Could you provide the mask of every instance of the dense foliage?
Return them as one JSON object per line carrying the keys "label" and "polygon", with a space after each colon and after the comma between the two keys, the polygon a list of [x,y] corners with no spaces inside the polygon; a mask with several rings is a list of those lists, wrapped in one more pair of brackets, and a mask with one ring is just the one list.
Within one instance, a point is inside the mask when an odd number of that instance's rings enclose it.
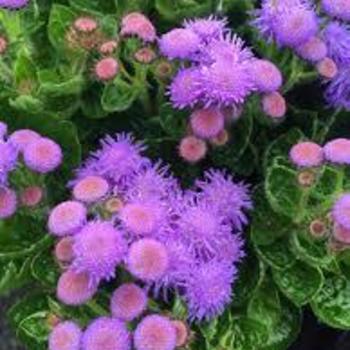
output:
{"label": "dense foliage", "polygon": [[[95,350],[98,337],[115,340],[110,349],[129,349],[132,335],[136,350],[171,350],[176,346],[188,349],[287,350],[300,331],[303,307],[309,306],[320,321],[333,328],[350,330],[350,198],[350,187],[349,94],[350,30],[346,24],[350,17],[350,6],[341,1],[273,0],[54,0],[0,1],[0,46],[0,295],[7,295],[18,289],[26,294],[7,314],[18,337],[28,349],[47,349],[50,337],[50,350],[78,350],[81,337],[83,350]],[[135,310],[121,307],[126,294],[134,296]],[[65,333],[71,337],[71,347],[62,347],[59,341]]]}

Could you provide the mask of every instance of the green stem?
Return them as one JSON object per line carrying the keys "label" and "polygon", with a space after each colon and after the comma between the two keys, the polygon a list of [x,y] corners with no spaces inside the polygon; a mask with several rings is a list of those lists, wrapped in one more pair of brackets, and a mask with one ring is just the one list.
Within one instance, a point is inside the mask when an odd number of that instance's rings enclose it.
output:
{"label": "green stem", "polygon": [[324,127],[320,132],[318,136],[316,137],[316,141],[320,142],[318,143],[322,143],[326,140],[325,139],[331,128],[335,122],[337,117],[341,110],[341,108],[340,108],[336,110],[329,119],[328,121]]}
{"label": "green stem", "polygon": [[102,316],[106,316],[108,315],[108,311],[106,310],[94,300],[90,300],[86,305],[97,315]]}

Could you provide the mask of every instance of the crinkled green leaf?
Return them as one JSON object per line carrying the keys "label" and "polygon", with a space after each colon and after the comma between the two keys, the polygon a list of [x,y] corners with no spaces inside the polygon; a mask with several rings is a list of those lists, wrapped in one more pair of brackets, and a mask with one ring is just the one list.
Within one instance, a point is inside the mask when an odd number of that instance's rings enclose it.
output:
{"label": "crinkled green leaf", "polygon": [[315,268],[300,261],[296,261],[292,266],[286,269],[282,270],[273,269],[273,274],[274,280],[282,292],[292,301],[298,306],[304,305],[311,301],[315,295],[322,287],[324,279],[322,272],[319,268]]}
{"label": "crinkled green leaf", "polygon": [[311,304],[313,311],[319,319],[321,321],[332,327],[346,330],[350,330],[350,281],[340,275],[330,274],[326,276],[323,287],[314,298]]}
{"label": "crinkled green leaf", "polygon": [[40,252],[32,259],[31,264],[31,272],[33,277],[39,282],[44,285],[52,288],[56,287],[57,282],[60,272],[58,267],[58,263],[55,261],[53,252],[51,249],[47,249],[47,250]]}

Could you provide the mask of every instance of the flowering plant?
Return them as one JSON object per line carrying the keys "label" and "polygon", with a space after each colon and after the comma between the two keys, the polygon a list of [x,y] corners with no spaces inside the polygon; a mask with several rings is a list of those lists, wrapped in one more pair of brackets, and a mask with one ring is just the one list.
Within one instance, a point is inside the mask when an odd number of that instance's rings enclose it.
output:
{"label": "flowering plant", "polygon": [[30,350],[145,350],[202,349],[287,350],[299,334],[306,305],[320,321],[334,329],[350,330],[349,306],[350,188],[350,138],[348,134],[350,38],[350,6],[344,0],[270,0],[256,1],[124,0],[0,0],[0,295],[11,295],[17,290],[24,292],[7,314],[19,340]]}

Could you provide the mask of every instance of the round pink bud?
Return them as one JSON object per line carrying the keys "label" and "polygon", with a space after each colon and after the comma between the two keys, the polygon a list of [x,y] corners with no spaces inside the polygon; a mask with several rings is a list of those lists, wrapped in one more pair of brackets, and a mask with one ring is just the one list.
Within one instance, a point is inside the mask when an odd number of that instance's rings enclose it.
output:
{"label": "round pink bud", "polygon": [[108,199],[104,204],[104,208],[108,213],[113,214],[117,213],[118,212],[124,207],[124,203],[123,202],[120,198],[116,197],[115,197]]}
{"label": "round pink bud", "polygon": [[176,331],[170,319],[166,317],[158,315],[149,315],[142,320],[137,327],[134,334],[134,345],[137,350],[174,350],[176,346]]}
{"label": "round pink bud", "polygon": [[207,152],[207,147],[206,142],[194,136],[187,136],[181,140],[179,147],[179,153],[181,157],[185,160],[190,163],[195,163],[203,159],[205,156]]}
{"label": "round pink bud", "polygon": [[267,93],[276,91],[282,86],[283,80],[282,75],[279,69],[271,62],[267,60],[262,60],[258,59],[253,61],[250,68],[256,88],[261,92]]}
{"label": "round pink bud", "polygon": [[131,321],[140,316],[144,312],[147,307],[147,295],[144,290],[135,284],[131,283],[120,285],[120,287],[113,293],[111,300],[111,310],[112,316],[121,320],[126,321]]}
{"label": "round pink bud", "polygon": [[80,345],[82,336],[82,332],[79,326],[73,322],[69,321],[64,321],[66,322],[59,323],[52,331],[49,337],[49,350],[81,350]]}
{"label": "round pink bud", "polygon": [[59,279],[57,287],[57,298],[62,302],[67,305],[81,305],[85,303],[92,298],[97,291],[97,284],[92,284],[89,276],[86,272],[78,273],[71,270],[67,270],[69,271],[64,272]]}
{"label": "round pink bud", "polygon": [[109,40],[111,41],[107,41],[103,43],[102,43],[99,49],[99,52],[104,55],[110,55],[115,52],[118,46],[118,42],[115,40]]}
{"label": "round pink bud", "polygon": [[147,17],[140,13],[136,12],[132,12],[125,16],[122,20],[121,31],[121,35],[125,36],[132,35],[138,36],[141,39],[146,42],[153,42],[156,38],[156,33],[155,29],[153,25]]}
{"label": "round pink bud", "polygon": [[338,68],[335,62],[335,61],[328,57],[325,58],[317,63],[316,67],[319,74],[323,77],[327,79],[332,79],[336,76],[338,72]]}
{"label": "round pink bud", "polygon": [[76,19],[74,23],[74,25],[75,29],[79,31],[84,33],[88,33],[92,32],[97,29],[97,23],[93,18],[87,17],[81,17],[77,19]]}
{"label": "round pink bud", "polygon": [[183,347],[188,343],[189,337],[189,329],[186,323],[182,321],[178,320],[175,320],[171,321],[172,324],[175,329],[176,333],[176,346],[179,347]]}
{"label": "round pink bud", "polygon": [[262,98],[262,105],[264,113],[269,116],[275,119],[279,119],[285,116],[287,108],[285,99],[284,98],[280,93],[276,92],[272,92],[272,93],[264,95]]}
{"label": "round pink bud", "polygon": [[332,163],[350,165],[350,139],[340,138],[327,142],[323,149],[325,157],[326,160]]}
{"label": "round pink bud", "polygon": [[6,50],[7,48],[7,41],[4,37],[0,37],[0,56],[2,53],[3,55]]}
{"label": "round pink bud", "polygon": [[42,201],[44,194],[44,193],[43,189],[39,186],[31,186],[26,188],[21,192],[20,199],[22,205],[28,207],[34,207],[38,205]]}
{"label": "round pink bud", "polygon": [[323,221],[319,219],[317,219],[312,221],[309,227],[310,235],[316,238],[322,238],[326,236],[327,232],[327,224]]}
{"label": "round pink bud", "polygon": [[61,164],[63,155],[62,156],[62,151],[59,145],[50,139],[46,138],[41,138],[29,143],[23,152],[24,161],[27,167],[32,170],[41,173],[46,173],[50,172],[54,170]]}
{"label": "round pink bud", "polygon": [[67,201],[60,204],[53,209],[50,214],[48,224],[49,229],[51,233],[57,236],[63,236],[71,234],[75,234],[85,223],[87,218],[87,211],[84,205],[78,202],[74,201]]}
{"label": "round pink bud", "polygon": [[297,178],[298,182],[299,185],[303,187],[310,187],[315,183],[316,179],[316,174],[312,171],[308,169],[306,170],[304,170],[299,173]]}
{"label": "round pink bud", "polygon": [[350,230],[339,224],[335,224],[334,226],[333,233],[334,238],[339,242],[347,244],[350,244]]}
{"label": "round pink bud", "polygon": [[190,121],[192,129],[195,135],[201,138],[212,138],[218,135],[224,128],[225,118],[223,114],[219,109],[213,108],[207,108],[205,109],[200,109],[196,110],[191,114]]}
{"label": "round pink bud", "polygon": [[215,137],[209,140],[215,146],[224,146],[229,140],[229,133],[224,129]]}
{"label": "round pink bud", "polygon": [[97,62],[96,66],[95,67],[95,73],[97,78],[102,81],[106,81],[114,79],[118,73],[119,69],[119,66],[117,60],[111,57],[106,57]]}
{"label": "round pink bud", "polygon": [[72,262],[74,258],[74,252],[73,248],[74,240],[72,237],[65,237],[61,239],[60,239],[58,243],[56,244],[55,249],[55,256],[58,261],[64,263],[64,264],[68,263],[68,264]]}
{"label": "round pink bud", "polygon": [[163,60],[157,64],[155,68],[155,74],[159,79],[166,80],[172,76],[173,72],[173,66],[169,61]]}
{"label": "round pink bud", "polygon": [[76,199],[88,203],[96,202],[102,198],[106,195],[109,189],[109,185],[107,181],[103,178],[98,176],[88,176],[81,180],[74,186],[73,190],[73,194]]}
{"label": "round pink bud", "polygon": [[17,200],[16,193],[12,190],[8,188],[1,188],[0,186],[0,219],[5,219],[10,217],[15,214],[17,207]]}
{"label": "round pink bud", "polygon": [[155,52],[150,48],[146,47],[144,48],[142,48],[137,51],[136,52],[134,56],[135,60],[141,63],[148,64],[155,60],[156,56]]}
{"label": "round pink bud", "polygon": [[22,130],[18,130],[11,134],[10,138],[8,139],[14,144],[15,144],[18,149],[23,152],[31,142],[35,141],[41,138],[41,136],[36,132],[32,130],[26,129],[20,129]]}
{"label": "round pink bud", "polygon": [[297,48],[297,53],[304,59],[313,62],[317,62],[323,60],[326,56],[328,51],[327,46],[324,41],[319,38],[316,36],[312,37],[308,40],[308,41]]}
{"label": "round pink bud", "polygon": [[317,167],[323,164],[324,157],[323,150],[321,146],[313,142],[308,141],[306,142],[301,142],[295,145],[291,148],[289,156],[291,160],[296,166],[301,167]]}
{"label": "round pink bud", "polygon": [[136,277],[142,280],[147,281],[153,281],[157,280],[163,276],[166,271],[168,267],[169,262],[168,255],[167,251],[164,245],[158,241],[151,239],[141,239],[131,245],[128,255],[127,260],[127,265],[130,272]]}

